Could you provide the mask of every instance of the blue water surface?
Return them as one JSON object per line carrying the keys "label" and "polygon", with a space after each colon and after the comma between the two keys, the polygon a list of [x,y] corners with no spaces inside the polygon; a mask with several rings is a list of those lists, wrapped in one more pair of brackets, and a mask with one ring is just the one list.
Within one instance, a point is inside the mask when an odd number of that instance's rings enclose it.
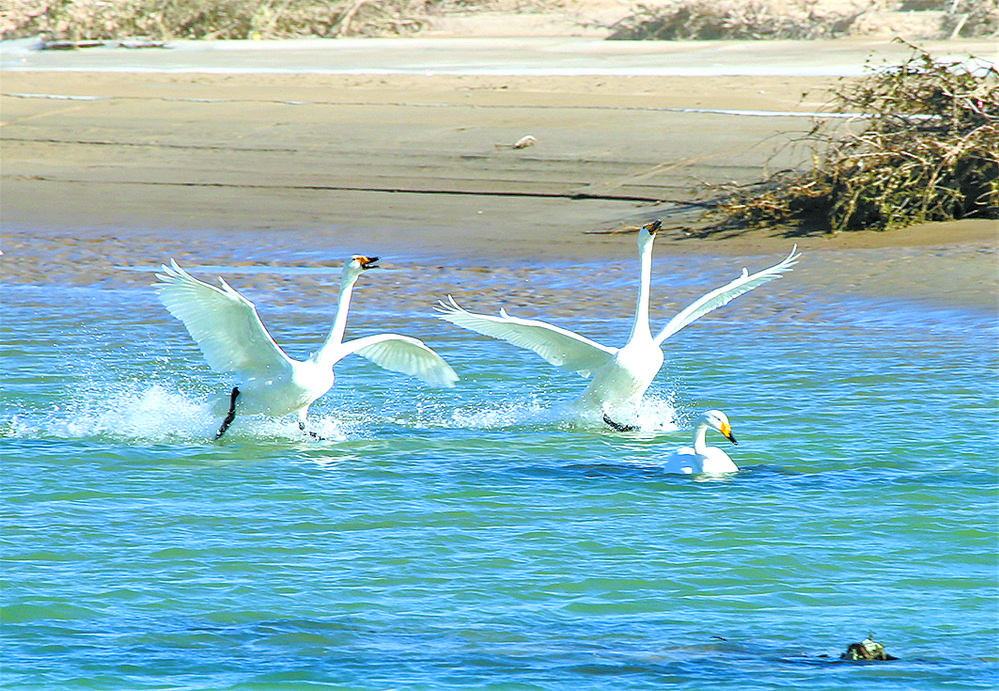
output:
{"label": "blue water surface", "polygon": [[[27,689],[619,689],[672,688],[987,689],[999,685],[996,558],[997,331],[994,315],[968,308],[810,292],[807,255],[791,278],[762,287],[669,339],[665,367],[650,390],[639,432],[619,434],[574,414],[568,405],[585,383],[520,350],[434,320],[431,305],[449,291],[475,309],[545,318],[613,346],[626,339],[635,291],[634,263],[493,268],[399,263],[361,278],[347,337],[390,331],[421,337],[450,361],[462,378],[455,390],[436,390],[353,357],[337,365],[337,387],[311,409],[322,442],[303,438],[293,420],[239,418],[222,442],[209,440],[219,422],[202,403],[233,383],[208,369],[185,330],[159,305],[143,267],[92,283],[3,285],[3,388],[0,400],[3,496],[2,684]],[[202,278],[223,272],[254,300],[273,335],[294,356],[303,357],[325,336],[335,308],[337,273],[297,272],[290,267],[252,276],[220,266],[190,268]],[[670,450],[688,442],[692,420],[706,407],[727,411],[740,443],[726,448],[742,470],[724,477],[671,476],[657,466]],[[656,260],[653,319],[661,324],[691,297],[726,282],[736,268],[709,256],[700,269],[667,257]],[[870,633],[900,659],[889,664],[841,662],[838,654]]]}

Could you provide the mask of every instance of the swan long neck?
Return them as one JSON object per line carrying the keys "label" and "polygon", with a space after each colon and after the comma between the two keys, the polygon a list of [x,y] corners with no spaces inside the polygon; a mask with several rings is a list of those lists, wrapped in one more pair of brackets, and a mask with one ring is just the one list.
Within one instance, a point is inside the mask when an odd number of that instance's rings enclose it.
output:
{"label": "swan long neck", "polygon": [[629,341],[633,340],[640,335],[651,339],[651,333],[649,325],[649,308],[653,241],[651,237],[648,242],[643,243],[640,247],[640,285],[635,312],[634,321]]}
{"label": "swan long neck", "polygon": [[693,448],[696,454],[706,455],[707,451],[706,434],[708,428],[708,424],[702,420],[697,425],[694,432],[693,441]]}
{"label": "swan long neck", "polygon": [[314,357],[318,362],[332,366],[336,361],[326,362],[332,357],[338,346],[342,344],[348,316],[349,306],[354,286],[360,274],[345,271],[342,277],[337,309],[333,325],[324,343]]}

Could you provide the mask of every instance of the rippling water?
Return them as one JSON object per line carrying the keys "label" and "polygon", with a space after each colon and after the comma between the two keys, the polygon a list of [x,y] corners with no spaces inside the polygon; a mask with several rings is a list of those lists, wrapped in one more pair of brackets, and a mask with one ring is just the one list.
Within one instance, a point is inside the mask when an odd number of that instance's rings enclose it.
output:
{"label": "rippling water", "polygon": [[[991,314],[808,291],[808,255],[792,276],[759,289],[670,339],[665,368],[650,391],[642,433],[616,434],[572,415],[565,406],[583,385],[530,354],[432,320],[430,305],[449,291],[470,307],[546,318],[612,345],[625,340],[634,296],[634,263],[507,266],[395,265],[361,278],[347,337],[389,330],[423,337],[464,377],[455,390],[434,391],[354,357],[338,365],[338,387],[312,408],[323,442],[303,442],[293,422],[238,419],[223,443],[206,441],[219,423],[204,412],[201,401],[232,384],[208,370],[186,333],[158,304],[142,266],[91,282],[3,286],[4,376],[0,430],[3,453],[3,683],[12,688],[74,689],[473,688],[613,689],[644,688],[991,688],[999,682],[996,604],[996,325]],[[221,272],[253,299],[279,342],[300,358],[320,341],[331,320],[338,276],[329,270],[188,265],[199,277]],[[727,449],[743,471],[723,478],[669,476],[657,469],[658,459],[688,440],[690,420],[708,406],[728,411],[741,444]],[[688,300],[735,275],[729,259],[656,259],[654,323],[661,323]],[[838,653],[871,632],[902,660],[886,664],[839,663]],[[767,256],[749,264],[758,269],[779,259]]]}

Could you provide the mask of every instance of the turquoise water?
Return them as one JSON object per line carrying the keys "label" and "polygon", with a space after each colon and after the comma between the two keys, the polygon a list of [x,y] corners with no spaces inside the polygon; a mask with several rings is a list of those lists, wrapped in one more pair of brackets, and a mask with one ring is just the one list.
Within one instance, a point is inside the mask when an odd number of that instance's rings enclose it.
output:
{"label": "turquoise water", "polygon": [[[339,364],[337,388],[311,409],[323,441],[304,441],[292,421],[239,419],[221,443],[207,441],[219,421],[203,412],[202,401],[232,385],[207,369],[191,340],[150,291],[151,267],[117,268],[88,280],[3,285],[3,383],[0,434],[3,456],[3,685],[8,688],[69,689],[441,689],[824,688],[849,689],[986,689],[999,684],[996,557],[997,323],[988,312],[812,291],[807,254],[792,276],[763,287],[675,336],[642,414],[643,431],[618,435],[572,414],[565,405],[584,383],[524,352],[430,318],[432,302],[450,292],[470,308],[546,318],[612,345],[626,339],[634,296],[634,263],[480,266],[411,258],[361,278],[347,337],[392,330],[425,338],[464,377],[454,390],[433,390],[353,357]],[[255,303],[278,342],[300,358],[320,341],[331,321],[339,272],[315,267],[291,251],[257,272],[212,260],[181,262],[202,278],[222,272]],[[726,447],[742,472],[719,478],[669,476],[658,470],[657,460],[688,440],[690,420],[709,406],[727,411],[740,444]],[[653,321],[659,325],[688,300],[734,276],[731,259],[655,259]],[[882,664],[839,663],[838,653],[870,632],[901,660]],[[746,262],[753,270],[780,259],[762,256]]]}

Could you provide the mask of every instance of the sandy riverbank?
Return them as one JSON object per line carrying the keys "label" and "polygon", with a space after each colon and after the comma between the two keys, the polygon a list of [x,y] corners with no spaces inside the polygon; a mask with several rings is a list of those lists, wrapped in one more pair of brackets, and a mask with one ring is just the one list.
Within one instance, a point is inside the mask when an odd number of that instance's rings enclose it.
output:
{"label": "sandy riverbank", "polygon": [[[678,228],[693,218],[681,205],[703,197],[704,184],[756,181],[766,166],[779,167],[807,161],[808,151],[787,145],[790,133],[807,131],[812,120],[787,114],[817,111],[837,77],[782,74],[695,76],[662,75],[328,74],[136,73],[12,70],[4,72],[2,96],[4,271],[10,280],[29,280],[33,274],[100,272],[113,265],[157,263],[167,256],[234,263],[258,259],[269,242],[299,241],[330,246],[332,255],[357,246],[385,253],[502,261],[622,259],[631,255],[632,236],[610,233],[655,216]],[[903,247],[920,248],[924,261],[914,276],[911,253],[889,287],[892,294],[943,292],[962,302],[995,306],[997,223],[984,221],[919,227],[901,231],[793,239],[762,231],[738,237],[696,239],[675,228],[659,239],[657,252],[780,255],[793,243],[814,252]],[[707,111],[776,111],[787,115],[766,117]],[[528,134],[538,140],[519,150],[510,146]],[[813,51],[812,43],[786,48]],[[441,45],[427,39],[426,51]]]}

